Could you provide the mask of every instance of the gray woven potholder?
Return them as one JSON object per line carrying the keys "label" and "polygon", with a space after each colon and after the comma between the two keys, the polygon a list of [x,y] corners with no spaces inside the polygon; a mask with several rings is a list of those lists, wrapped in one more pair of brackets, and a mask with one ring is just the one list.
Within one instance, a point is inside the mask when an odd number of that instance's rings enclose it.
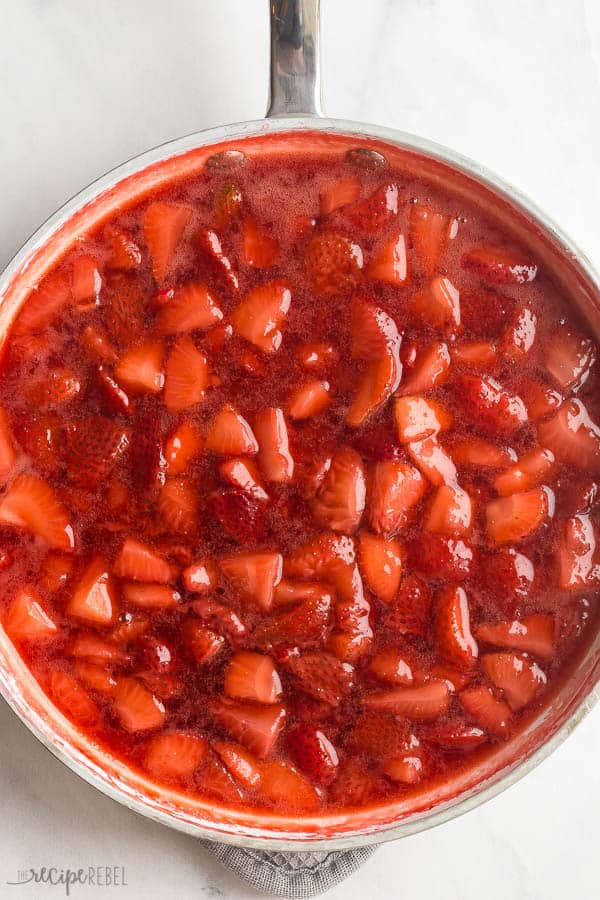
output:
{"label": "gray woven potholder", "polygon": [[204,842],[207,849],[239,878],[260,892],[278,897],[289,898],[309,898],[323,893],[354,873],[371,855],[376,848],[372,846],[343,851],[313,852],[285,852],[245,849],[218,843]]}

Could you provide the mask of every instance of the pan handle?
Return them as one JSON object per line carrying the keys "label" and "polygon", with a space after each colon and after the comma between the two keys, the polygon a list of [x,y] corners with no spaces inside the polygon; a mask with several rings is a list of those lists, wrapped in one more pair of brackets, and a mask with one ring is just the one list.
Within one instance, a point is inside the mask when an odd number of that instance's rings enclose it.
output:
{"label": "pan handle", "polygon": [[271,41],[270,87],[267,117],[322,116],[321,97],[319,43],[319,12],[320,0],[269,0]]}

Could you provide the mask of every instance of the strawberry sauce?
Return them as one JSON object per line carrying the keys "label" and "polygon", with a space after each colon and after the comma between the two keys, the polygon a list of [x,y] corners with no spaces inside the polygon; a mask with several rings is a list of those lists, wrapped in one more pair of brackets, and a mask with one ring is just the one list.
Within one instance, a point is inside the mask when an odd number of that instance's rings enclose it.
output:
{"label": "strawberry sauce", "polygon": [[0,610],[3,626],[52,700],[76,725],[159,782],[233,806],[270,807],[292,814],[378,803],[466,765],[515,732],[526,715],[538,708],[595,620],[600,582],[600,416],[596,345],[535,260],[471,206],[386,166],[366,167],[353,153],[332,161],[305,156],[229,161],[127,207],[113,220],[83,237],[32,292],[11,329],[0,371]]}

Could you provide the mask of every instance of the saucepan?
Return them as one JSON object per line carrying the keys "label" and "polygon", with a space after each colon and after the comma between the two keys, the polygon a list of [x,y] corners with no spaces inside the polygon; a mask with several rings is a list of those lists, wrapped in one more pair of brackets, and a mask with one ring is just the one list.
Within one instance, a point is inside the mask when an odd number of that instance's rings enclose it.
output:
{"label": "saucepan", "polygon": [[[547,216],[513,188],[469,159],[421,138],[382,127],[321,117],[318,32],[319,0],[272,0],[270,100],[266,119],[213,128],[165,144],[123,164],[82,191],[42,225],[12,260],[0,279],[0,341],[4,339],[29,291],[80,235],[109,217],[132,196],[143,197],[174,177],[200,171],[204,167],[232,167],[256,153],[293,153],[305,150],[327,157],[350,152],[357,164],[372,166],[389,164],[412,172],[459,196],[469,197],[506,231],[531,250],[600,340],[600,279],[582,253]],[[600,630],[590,627],[577,657],[542,709],[530,714],[510,742],[491,748],[470,767],[399,799],[350,812],[330,811],[300,818],[271,811],[234,810],[157,785],[133,771],[69,722],[47,698],[0,627],[0,691],[19,717],[48,749],[88,783],[138,813],[195,836],[250,847],[281,850],[340,849],[395,839],[438,824],[463,813],[499,793],[535,767],[573,730],[600,694]]]}

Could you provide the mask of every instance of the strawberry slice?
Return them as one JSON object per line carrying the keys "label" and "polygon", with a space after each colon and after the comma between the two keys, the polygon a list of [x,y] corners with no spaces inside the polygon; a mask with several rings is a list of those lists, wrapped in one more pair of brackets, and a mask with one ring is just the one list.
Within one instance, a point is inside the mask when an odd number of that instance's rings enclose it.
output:
{"label": "strawberry slice", "polygon": [[203,665],[212,661],[226,645],[225,637],[204,625],[199,620],[189,619],[184,622],[182,631],[184,643],[196,663]]}
{"label": "strawberry slice", "polygon": [[112,225],[110,225],[105,230],[104,236],[111,249],[111,253],[108,262],[110,268],[126,271],[136,269],[141,265],[142,259],[142,254],[139,247],[125,230]]}
{"label": "strawberry slice", "polygon": [[164,484],[167,466],[164,454],[161,421],[159,413],[155,408],[151,407],[140,412],[137,417],[133,433],[131,452],[132,474],[134,482],[141,491],[155,491],[159,485]]}
{"label": "strawberry slice", "polygon": [[451,354],[453,362],[463,366],[468,369],[473,370],[488,371],[496,366],[498,358],[498,352],[495,344],[490,341],[461,341],[453,345]]}
{"label": "strawberry slice", "polygon": [[401,461],[387,460],[375,464],[370,473],[367,496],[367,518],[371,529],[377,533],[390,537],[405,527],[409,520],[409,513],[421,500],[427,489],[426,481],[415,467]]}
{"label": "strawberry slice", "polygon": [[140,681],[131,677],[118,677],[114,697],[113,710],[123,728],[132,733],[160,728],[163,724],[166,713],[163,703],[151,692],[144,687]]}
{"label": "strawberry slice", "polygon": [[71,480],[84,488],[94,489],[106,481],[126,452],[129,446],[129,435],[119,424],[103,416],[91,416],[68,424],[64,438],[65,442],[64,456],[68,464],[68,473]]}
{"label": "strawberry slice", "polygon": [[13,468],[17,458],[17,453],[15,447],[11,430],[6,413],[1,407],[0,410],[0,481],[5,481],[10,474]]}
{"label": "strawberry slice", "polygon": [[413,684],[414,678],[411,664],[407,661],[407,657],[398,648],[390,647],[380,651],[373,656],[369,665],[369,670],[372,675],[379,680],[388,683],[408,686]]}
{"label": "strawberry slice", "polygon": [[216,564],[208,559],[195,561],[182,572],[182,579],[185,589],[190,592],[198,594],[211,593],[217,585],[219,577],[218,570]]}
{"label": "strawberry slice", "polygon": [[201,455],[204,444],[201,432],[193,423],[184,420],[176,429],[166,443],[165,456],[168,473],[173,476],[185,473],[188,469],[190,463]]}
{"label": "strawberry slice", "polygon": [[425,523],[426,530],[451,537],[462,536],[470,531],[472,522],[472,505],[470,495],[458,485],[443,485],[439,487],[431,504]]}
{"label": "strawberry slice", "polygon": [[412,296],[410,302],[410,309],[413,316],[425,324],[435,329],[453,331],[460,326],[461,320],[459,292],[447,277],[436,277],[423,289]]}
{"label": "strawberry slice", "polygon": [[171,587],[163,584],[151,584],[132,581],[122,583],[122,595],[127,605],[143,609],[153,610],[174,609],[181,603],[181,594]]}
{"label": "strawberry slice", "polygon": [[302,384],[292,392],[288,400],[287,408],[289,416],[295,420],[303,420],[319,415],[331,404],[330,385],[328,381],[312,380]]}
{"label": "strawberry slice", "polygon": [[372,770],[365,767],[364,761],[356,757],[352,757],[340,763],[339,774],[331,788],[331,795],[335,802],[346,808],[350,806],[355,807],[363,806],[367,803],[382,790],[382,785]]}
{"label": "strawberry slice", "polygon": [[208,499],[208,507],[213,516],[217,519],[226,533],[237,542],[241,544],[260,542],[264,539],[265,530],[264,517],[264,503],[248,492],[236,489],[229,489],[211,494]]}
{"label": "strawberry slice", "polygon": [[355,547],[354,540],[348,536],[331,533],[327,533],[317,536],[293,552],[285,561],[284,570],[287,576],[308,580],[323,580],[331,584],[337,592],[340,599],[354,600],[362,597],[362,584],[356,563]]}
{"label": "strawberry slice", "polygon": [[91,560],[74,589],[66,608],[67,615],[91,625],[102,626],[114,624],[117,613],[117,604],[115,587],[109,571],[109,567],[105,559],[99,555],[95,555]]}
{"label": "strawberry slice", "polygon": [[418,467],[423,475],[433,484],[437,486],[455,484],[457,477],[457,472],[453,460],[442,445],[437,440],[436,434],[419,441],[412,442],[407,445],[408,453],[412,460]]}
{"label": "strawberry slice", "polygon": [[155,777],[162,779],[182,781],[189,780],[205,758],[207,748],[206,741],[200,736],[190,733],[179,731],[175,731],[154,736],[148,743],[144,763],[146,769]]}
{"label": "strawberry slice", "polygon": [[408,545],[409,556],[411,563],[416,569],[432,578],[443,580],[463,581],[469,576],[473,560],[473,551],[470,545],[460,539],[452,539],[438,535],[422,533],[414,538]]}
{"label": "strawberry slice", "polygon": [[291,302],[291,291],[285,282],[278,280],[256,287],[245,296],[231,315],[231,322],[234,333],[250,342],[265,353],[274,353],[280,348],[282,340],[281,326],[289,310]]}
{"label": "strawberry slice", "polygon": [[401,233],[397,233],[388,238],[366,267],[366,274],[371,280],[380,281],[397,286],[405,286],[409,280],[409,271],[405,236]]}
{"label": "strawberry slice", "polygon": [[251,754],[237,743],[215,740],[211,742],[211,746],[231,775],[245,787],[259,787],[262,777],[262,764]]}
{"label": "strawberry slice", "polygon": [[496,545],[512,543],[522,540],[537,530],[548,518],[552,517],[554,509],[554,495],[548,487],[542,487],[499,498],[487,504],[486,511],[486,519],[488,538]]}
{"label": "strawberry slice", "polygon": [[127,665],[130,661],[130,655],[108,641],[98,637],[90,632],[82,632],[73,639],[68,648],[68,654],[76,659],[83,659],[100,667]]}
{"label": "strawberry slice", "polygon": [[446,342],[435,342],[419,351],[411,370],[404,379],[396,393],[399,396],[425,393],[444,382],[447,377],[451,362],[451,357]]}
{"label": "strawberry slice", "polygon": [[600,582],[600,548],[598,544],[597,531],[589,515],[581,514],[571,518],[566,521],[558,548],[557,555],[559,581],[561,588],[568,590],[579,590],[593,587]]}
{"label": "strawberry slice", "polygon": [[189,480],[169,478],[161,488],[158,497],[157,506],[161,521],[174,532],[184,534],[193,534],[197,531],[199,523],[199,511],[197,490]]}
{"label": "strawberry slice", "polygon": [[141,284],[135,277],[120,273],[115,275],[107,282],[106,323],[110,336],[120,347],[129,347],[134,342],[138,340],[144,326],[144,317],[145,295]]}
{"label": "strawberry slice", "polygon": [[555,624],[552,615],[535,613],[519,619],[492,624],[484,624],[479,626],[476,633],[479,641],[499,647],[529,653],[544,659],[550,659],[554,656],[555,636]]}
{"label": "strawberry slice", "polygon": [[55,703],[72,719],[79,725],[87,728],[94,729],[100,725],[101,717],[98,707],[90,695],[73,676],[62,670],[53,670],[49,677],[49,686],[50,694]]}
{"label": "strawberry slice", "polygon": [[164,347],[162,341],[148,340],[124,353],[115,367],[115,376],[120,384],[135,393],[158,393],[162,390],[164,383],[163,363]]}
{"label": "strawberry slice", "polygon": [[192,210],[187,207],[161,201],[154,201],[149,204],[144,214],[143,223],[144,239],[150,254],[154,278],[159,284],[164,281],[186,226],[190,218]]}
{"label": "strawberry slice", "polygon": [[328,628],[332,603],[331,594],[325,593],[320,596],[308,599],[288,610],[272,614],[270,618],[266,619],[255,628],[253,634],[253,641],[261,648],[267,649],[288,643],[303,647],[319,644],[323,641]]}
{"label": "strawberry slice", "polygon": [[389,398],[398,386],[402,372],[400,353],[401,338],[394,320],[383,310],[364,298],[356,297],[352,305],[352,353],[355,358],[368,360],[369,364],[360,382],[352,404],[347,414],[347,423],[354,427],[358,426]]}
{"label": "strawberry slice", "polygon": [[434,620],[434,637],[436,650],[439,658],[459,670],[471,669],[474,665],[478,656],[478,649],[477,644],[471,632],[468,599],[463,587],[445,589],[437,601]]}
{"label": "strawberry slice", "polygon": [[4,627],[11,640],[18,642],[38,642],[47,640],[55,636],[58,632],[57,626],[53,619],[45,610],[42,601],[32,588],[24,587],[14,598],[3,621]]}
{"label": "strawberry slice", "polygon": [[227,404],[220,411],[210,425],[205,444],[206,449],[219,455],[230,456],[243,456],[255,454],[259,448],[253,432],[249,424],[232,405]]}
{"label": "strawberry slice", "polygon": [[411,785],[416,783],[421,779],[423,770],[423,761],[419,756],[413,755],[407,755],[396,758],[387,761],[383,768],[383,770],[387,776],[398,783]]}
{"label": "strawberry slice", "polygon": [[361,190],[361,184],[360,179],[355,176],[348,176],[331,183],[320,193],[320,213],[324,216],[350,204],[357,200]]}
{"label": "strawberry slice", "polygon": [[253,496],[256,500],[265,501],[269,499],[267,493],[262,485],[258,468],[252,460],[239,458],[241,459],[229,459],[222,462],[219,466],[219,473],[221,478],[230,485]]}
{"label": "strawberry slice", "polygon": [[501,339],[499,347],[501,353],[507,358],[515,362],[519,362],[523,360],[532,348],[536,339],[537,331],[537,316],[529,306],[523,306],[516,312],[511,323],[505,331]]}
{"label": "strawberry slice", "polygon": [[19,443],[30,456],[38,467],[49,472],[55,472],[60,465],[59,447],[62,451],[63,429],[63,420],[58,414],[51,412],[46,413],[33,413],[25,419],[14,421],[15,435]]}
{"label": "strawberry slice", "polygon": [[493,285],[520,285],[528,283],[534,280],[537,274],[537,265],[525,258],[503,247],[483,244],[472,249],[462,257],[462,267],[473,272],[484,281]]}
{"label": "strawberry slice", "polygon": [[175,574],[170,564],[150,547],[134,538],[126,538],[113,566],[113,573],[119,577],[137,581],[165,584],[174,580]]}
{"label": "strawberry slice", "polygon": [[281,682],[273,661],[270,656],[248,651],[239,651],[232,656],[226,669],[224,689],[227,696],[234,699],[251,700],[265,704],[275,703],[280,697],[282,690]]}
{"label": "strawberry slice", "polygon": [[336,708],[351,691],[354,685],[354,669],[349,663],[343,662],[331,654],[320,651],[315,651],[295,656],[291,656],[286,665],[287,670],[296,685],[305,693],[316,700]]}
{"label": "strawberry slice", "polygon": [[236,292],[239,287],[239,280],[237,275],[228,256],[224,252],[220,238],[214,230],[210,229],[203,229],[200,234],[199,239],[199,246],[201,254],[226,287]]}
{"label": "strawberry slice", "polygon": [[298,767],[310,778],[311,782],[321,785],[330,783],[336,775],[339,762],[339,758],[336,750],[332,743],[322,731],[314,726],[303,724],[294,728],[287,732],[286,741],[289,754]]}
{"label": "strawberry slice", "polygon": [[278,809],[284,808],[304,812],[314,812],[320,806],[320,796],[310,782],[289,763],[282,760],[277,760],[263,764],[260,788],[260,795]]}
{"label": "strawberry slice", "polygon": [[555,469],[555,459],[552,450],[540,448],[535,448],[522,456],[518,461],[496,477],[493,483],[495,489],[500,496],[505,496],[535,487],[543,482],[553,478]]}
{"label": "strawberry slice", "polygon": [[161,307],[156,317],[155,326],[159,334],[167,335],[197,331],[205,331],[220,323],[224,317],[216,299],[204,284],[198,283],[187,283],[175,291],[173,297]]}
{"label": "strawberry slice", "polygon": [[363,530],[359,536],[359,552],[358,556],[360,572],[369,590],[380,600],[385,603],[391,603],[397,593],[402,574],[402,551],[399,542],[394,539],[387,539],[382,535]]}
{"label": "strawberry slice", "polygon": [[494,553],[487,556],[481,570],[485,587],[492,593],[496,602],[508,612],[513,613],[519,601],[528,596],[534,582],[535,574],[534,566],[528,557],[512,548],[503,548]]}
{"label": "strawberry slice", "polygon": [[52,547],[62,550],[73,550],[75,545],[74,533],[67,512],[51,487],[38,476],[24,472],[16,477],[0,500],[0,522],[17,528],[21,528],[42,539]]}
{"label": "strawberry slice", "polygon": [[449,217],[424,203],[415,202],[411,205],[409,218],[411,247],[417,257],[419,267],[425,275],[431,277],[435,272],[440,260],[450,241],[455,238],[458,230],[458,222],[456,218]]}
{"label": "strawberry slice", "polygon": [[556,411],[563,401],[563,397],[559,392],[537,380],[525,378],[520,382],[520,393],[526,405],[530,420],[537,421],[544,418],[554,411]]}
{"label": "strawberry slice", "polygon": [[455,464],[459,466],[482,468],[503,468],[511,465],[516,459],[516,454],[509,448],[505,448],[477,437],[471,437],[453,441],[447,448]]}
{"label": "strawberry slice", "polygon": [[272,553],[243,553],[221,558],[219,564],[222,572],[242,598],[255,604],[263,611],[268,612],[273,604],[273,596],[275,587],[281,579],[283,562],[282,554]]}
{"label": "strawberry slice", "polygon": [[242,257],[246,265],[259,269],[272,267],[278,263],[280,252],[279,243],[265,231],[266,230],[258,225],[254,218],[247,216],[242,225]]}
{"label": "strawberry slice", "polygon": [[436,664],[431,669],[430,676],[438,680],[443,680],[447,683],[449,690],[453,693],[460,691],[468,685],[471,679],[472,673],[461,672],[449,666],[441,664]]}
{"label": "strawberry slice", "polygon": [[305,249],[305,270],[317,293],[328,298],[347,294],[357,286],[362,276],[363,262],[363,254],[360,246],[342,235],[330,232],[319,232],[309,239]]}
{"label": "strawberry slice", "polygon": [[554,454],[559,463],[590,471],[600,471],[600,428],[592,421],[586,408],[580,400],[573,399],[562,404],[554,416],[538,425],[538,438],[541,446],[549,448]]}
{"label": "strawberry slice", "polygon": [[118,682],[112,673],[101,667],[86,661],[82,660],[75,662],[73,668],[76,678],[88,688],[104,696],[109,697],[113,697]]}
{"label": "strawberry slice", "polygon": [[266,408],[258,413],[254,421],[254,433],[259,445],[258,460],[261,469],[266,479],[271,482],[286,483],[292,480],[294,473],[294,460],[290,452],[287,426],[283,410],[279,408]]}
{"label": "strawberry slice", "polygon": [[508,730],[511,716],[511,711],[508,705],[503,700],[496,698],[490,688],[486,686],[476,686],[459,692],[459,700],[468,715],[486,731],[494,735],[502,736],[506,734]]}
{"label": "strawberry slice", "polygon": [[252,753],[262,759],[269,755],[275,744],[283,726],[286,715],[284,707],[280,704],[276,704],[256,706],[251,703],[236,701],[224,697],[210,702],[209,709],[214,720],[236,740]]}
{"label": "strawberry slice", "polygon": [[43,332],[56,316],[71,302],[72,297],[68,277],[63,273],[56,273],[44,279],[41,285],[36,286],[30,294],[25,304],[19,313],[14,323],[12,330],[13,337],[23,338],[27,335]]}
{"label": "strawberry slice", "polygon": [[528,419],[527,409],[521,398],[510,393],[493,378],[462,375],[457,378],[458,397],[461,403],[461,410],[466,419],[476,427],[490,433],[494,438],[499,434],[511,434],[520,428]]}
{"label": "strawberry slice", "polygon": [[209,753],[200,771],[195,778],[204,793],[213,796],[229,805],[239,803],[245,798],[242,790],[232,777],[227,769],[213,753]]}
{"label": "strawberry slice", "polygon": [[394,416],[399,439],[403,444],[422,440],[430,436],[438,434],[441,430],[449,428],[452,421],[449,414],[439,402],[416,395],[405,395],[394,400]]}
{"label": "strawberry slice", "polygon": [[129,396],[119,385],[112,375],[110,371],[103,366],[99,366],[97,370],[97,379],[107,403],[113,411],[119,414],[128,415],[133,411],[133,404]]}
{"label": "strawberry slice", "polygon": [[510,708],[515,711],[530,703],[545,685],[547,681],[546,676],[538,665],[514,653],[504,652],[500,653],[488,653],[481,658],[481,665],[483,670],[498,689],[502,691]]}
{"label": "strawberry slice", "polygon": [[347,211],[347,216],[354,226],[364,233],[373,233],[381,229],[398,214],[398,188],[396,184],[386,183],[378,187],[367,197],[353,204]]}
{"label": "strawberry slice", "polygon": [[596,352],[592,341],[569,329],[565,325],[561,325],[550,337],[545,346],[545,355],[544,360],[546,369],[560,390],[564,392],[578,390],[587,379],[596,360]]}
{"label": "strawberry slice", "polygon": [[165,406],[170,413],[178,412],[200,403],[204,397],[209,381],[209,364],[206,355],[197,349],[191,337],[186,335],[178,339],[173,346],[166,363],[165,372],[164,397]]}
{"label": "strawberry slice", "polygon": [[365,507],[366,493],[364,470],[360,456],[351,447],[342,447],[333,456],[328,470],[312,503],[312,512],[319,524],[332,530],[350,533],[357,529]]}
{"label": "strawberry slice", "polygon": [[436,718],[447,711],[450,700],[450,695],[448,687],[445,681],[431,681],[421,686],[400,687],[368,694],[362,698],[363,706],[370,711],[401,716],[410,720],[424,720]]}
{"label": "strawberry slice", "polygon": [[100,293],[103,283],[97,260],[88,256],[79,256],[73,261],[71,288],[74,301],[80,309],[90,309],[98,305]]}
{"label": "strawberry slice", "polygon": [[436,724],[420,730],[421,736],[427,740],[446,750],[455,751],[469,751],[479,746],[487,740],[487,735],[483,729],[459,720],[440,725]]}
{"label": "strawberry slice", "polygon": [[414,574],[409,574],[402,584],[396,598],[390,606],[385,618],[386,627],[397,634],[415,636],[425,638],[428,634],[431,615],[432,597],[431,592],[427,585]]}
{"label": "strawberry slice", "polygon": [[358,753],[364,754],[374,760],[381,762],[400,756],[408,749],[409,734],[405,723],[389,715],[379,715],[363,714],[355,723],[350,733],[349,738],[350,743]]}
{"label": "strawberry slice", "polygon": [[83,331],[81,335],[82,340],[86,348],[91,355],[101,363],[113,363],[117,361],[118,357],[105,332],[98,328],[93,326],[87,326]]}

